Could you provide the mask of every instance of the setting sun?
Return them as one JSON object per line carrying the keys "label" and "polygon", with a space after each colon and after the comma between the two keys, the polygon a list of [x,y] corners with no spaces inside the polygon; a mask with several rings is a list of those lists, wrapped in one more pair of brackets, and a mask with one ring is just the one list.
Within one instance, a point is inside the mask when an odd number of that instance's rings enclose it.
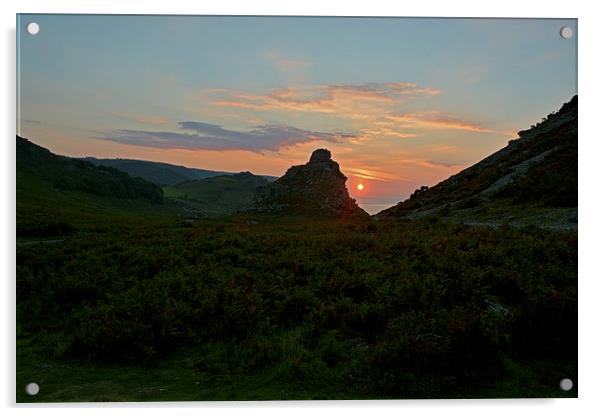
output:
{"label": "setting sun", "polygon": [[357,185],[357,189],[361,191],[362,190],[364,189],[364,185],[360,183],[360,184]]}

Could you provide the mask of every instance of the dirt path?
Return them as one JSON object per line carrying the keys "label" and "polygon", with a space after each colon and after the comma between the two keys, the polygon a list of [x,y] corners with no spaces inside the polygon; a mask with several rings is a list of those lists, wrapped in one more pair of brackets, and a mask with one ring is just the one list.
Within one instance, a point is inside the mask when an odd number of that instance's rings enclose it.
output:
{"label": "dirt path", "polygon": [[65,239],[54,239],[50,240],[43,240],[23,241],[17,241],[17,245],[20,246],[29,246],[37,244],[57,244],[61,243],[65,241]]}

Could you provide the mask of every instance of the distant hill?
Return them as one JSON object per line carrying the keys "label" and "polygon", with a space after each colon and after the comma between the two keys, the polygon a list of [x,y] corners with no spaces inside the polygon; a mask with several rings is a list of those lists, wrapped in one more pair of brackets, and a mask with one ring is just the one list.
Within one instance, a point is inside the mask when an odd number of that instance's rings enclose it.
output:
{"label": "distant hill", "polygon": [[377,214],[379,218],[394,217],[405,217],[410,218],[431,215],[436,215],[469,222],[494,224],[506,221],[521,224],[536,224],[563,227],[577,226],[577,140],[578,100],[575,96],[556,112],[544,117],[540,123],[518,133],[519,138],[510,141],[506,147],[468,168],[431,188],[425,186],[415,191],[409,199]]}
{"label": "distant hill", "polygon": [[166,197],[179,202],[186,212],[197,217],[210,217],[226,215],[237,211],[246,206],[252,201],[256,188],[266,185],[270,182],[265,177],[254,175],[249,172],[240,172],[242,173],[215,176],[199,180],[188,181],[164,188]]}
{"label": "distant hill", "polygon": [[[90,157],[82,159],[99,166],[105,166],[114,168],[127,173],[133,177],[139,177],[161,186],[169,186],[188,181],[199,180],[222,175],[231,175],[234,173],[192,168],[158,162],[128,159],[101,159]],[[270,176],[264,176],[269,180],[274,180],[277,178]]]}
{"label": "distant hill", "polygon": [[260,213],[311,216],[312,217],[368,217],[368,214],[357,205],[354,199],[350,198],[345,183],[347,179],[340,170],[338,163],[331,159],[331,153],[326,149],[318,149],[313,152],[308,163],[289,168],[285,175],[270,184],[257,189],[253,203],[247,211]]}

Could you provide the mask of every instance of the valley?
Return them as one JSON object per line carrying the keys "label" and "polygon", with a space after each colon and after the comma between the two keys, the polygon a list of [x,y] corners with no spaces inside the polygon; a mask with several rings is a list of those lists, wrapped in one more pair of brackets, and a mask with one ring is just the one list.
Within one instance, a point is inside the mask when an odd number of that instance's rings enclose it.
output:
{"label": "valley", "polygon": [[327,149],[316,149],[305,164],[293,166],[280,178],[268,178],[248,172],[222,174],[161,184],[97,163],[55,155],[30,141],[17,136],[17,248],[17,384],[36,379],[44,384],[36,399],[18,390],[18,402],[45,401],[225,400],[526,397],[577,397],[577,388],[565,393],[557,388],[559,378],[577,378],[577,245],[576,98],[492,156],[432,187],[422,187],[408,199],[371,217],[348,195],[345,177]]}

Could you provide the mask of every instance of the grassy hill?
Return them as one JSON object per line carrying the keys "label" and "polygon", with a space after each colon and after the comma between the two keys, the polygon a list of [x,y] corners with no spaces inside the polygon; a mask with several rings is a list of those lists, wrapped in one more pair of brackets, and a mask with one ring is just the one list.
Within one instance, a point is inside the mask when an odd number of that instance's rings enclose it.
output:
{"label": "grassy hill", "polygon": [[68,191],[81,191],[97,195],[113,197],[123,199],[132,199],[143,198],[155,203],[161,203],[163,199],[162,191],[158,186],[139,178],[132,178],[128,174],[113,168],[95,165],[86,161],[55,155],[46,149],[35,144],[26,139],[17,136],[17,166],[19,171],[25,171],[43,178],[51,183],[55,188]]}
{"label": "grassy hill", "polygon": [[519,132],[519,138],[512,141],[504,148],[481,161],[431,188],[423,187],[415,191],[409,199],[379,213],[378,217],[402,217],[413,218],[422,216],[435,215],[460,221],[495,225],[503,221],[520,224],[534,224],[555,227],[576,227],[577,215],[577,117],[578,103],[576,95],[558,111],[543,118],[541,122],[527,130]]}
{"label": "grassy hill", "polygon": [[125,223],[131,223],[131,218],[137,216],[142,218],[176,212],[173,207],[163,205],[163,193],[160,187],[139,178],[132,178],[127,174],[112,168],[96,166],[88,162],[57,155],[17,135],[16,151],[17,161],[16,178],[17,206],[16,215],[18,236],[47,236],[68,234],[77,229],[96,229],[106,224],[115,224],[121,220]]}
{"label": "grassy hill", "polygon": [[[161,186],[169,186],[184,182],[204,179],[217,176],[232,175],[232,173],[228,172],[215,171],[181,166],[158,162],[127,159],[100,159],[89,157],[83,159],[99,166],[105,166],[114,168],[127,173],[133,177],[139,177]],[[274,180],[276,177],[266,176],[264,177],[269,180]]]}
{"label": "grassy hill", "polygon": [[[26,139],[17,136],[17,235],[22,238],[33,238],[62,236],[81,231],[86,232],[116,227],[147,226],[146,222],[152,223],[176,220],[183,217],[216,217],[231,214],[249,203],[257,187],[268,183],[268,179],[248,173],[218,175],[206,179],[189,181],[165,187],[166,199],[161,187],[142,178],[132,177],[116,168],[94,164],[85,160],[56,155]],[[155,162],[141,162],[141,166],[152,166]]]}
{"label": "grassy hill", "polygon": [[247,206],[252,201],[256,188],[269,184],[268,180],[261,176],[254,175],[249,172],[242,172],[237,174],[216,176],[200,180],[188,181],[172,186],[164,187],[165,196],[181,205],[193,217],[212,217],[226,215],[237,211]]}

